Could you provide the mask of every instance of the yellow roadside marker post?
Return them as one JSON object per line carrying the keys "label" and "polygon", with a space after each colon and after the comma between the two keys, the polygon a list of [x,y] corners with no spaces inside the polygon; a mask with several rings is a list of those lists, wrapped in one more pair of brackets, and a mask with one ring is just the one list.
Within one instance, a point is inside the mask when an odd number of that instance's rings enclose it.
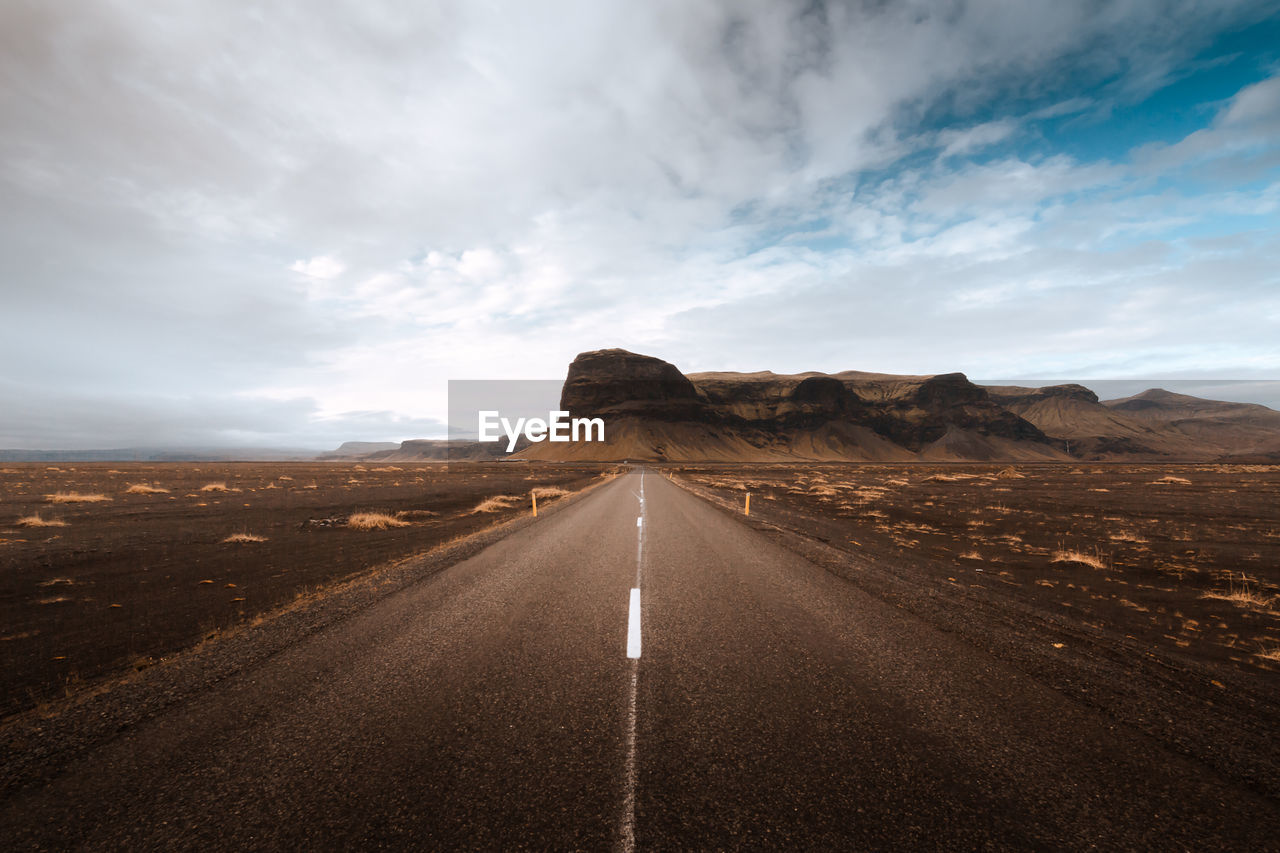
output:
{"label": "yellow roadside marker post", "polygon": [[537,515],[537,509],[536,490],[531,490],[532,504],[532,513],[535,518]]}
{"label": "yellow roadside marker post", "polygon": [[745,507],[744,514],[749,516],[750,512],[750,503],[751,493],[747,491],[745,501]]}

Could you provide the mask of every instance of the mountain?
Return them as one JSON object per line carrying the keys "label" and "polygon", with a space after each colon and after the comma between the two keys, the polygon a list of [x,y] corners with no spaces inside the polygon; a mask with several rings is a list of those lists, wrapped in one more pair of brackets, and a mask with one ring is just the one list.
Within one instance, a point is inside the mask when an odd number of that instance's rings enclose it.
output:
{"label": "mountain", "polygon": [[[364,461],[387,462],[445,461],[492,461],[511,458],[506,451],[505,441],[500,443],[436,439],[415,439],[402,442],[398,445],[392,443],[388,448],[354,457]],[[528,445],[528,441],[522,438],[515,447],[522,448]]]}
{"label": "mountain", "polygon": [[1077,383],[1035,388],[1012,386],[986,386],[989,396],[1000,405],[1035,425],[1047,435],[1061,440],[1073,455],[1091,459],[1142,458],[1156,459],[1172,456],[1193,456],[1201,451],[1194,441],[1128,415],[1102,404],[1094,392]]}
{"label": "mountain", "polygon": [[1262,457],[1280,460],[1280,413],[1263,405],[1202,399],[1157,388],[1126,398],[1104,401],[1103,405],[1114,412],[1200,448],[1207,453],[1215,452],[1225,457]]}
{"label": "mountain", "polygon": [[1222,460],[1280,462],[1280,413],[1260,405],[1205,400],[1158,389],[1120,400],[1101,401],[1093,391],[1077,383],[1035,387],[977,385],[960,373],[912,376],[861,372],[778,374],[769,371],[684,373],[663,359],[614,348],[582,353],[570,364],[559,403],[575,417],[601,417],[606,422],[605,442],[521,443],[514,454],[505,453],[505,444],[416,440],[358,456],[362,459],[380,461],[532,459],[555,461],[1012,461],[1097,460],[1190,461]]}
{"label": "mountain", "polygon": [[607,425],[605,442],[567,444],[535,443],[519,455],[533,459],[724,461],[826,460],[889,461],[916,459],[1065,459],[1063,448],[1031,423],[993,402],[986,391],[959,374],[925,377],[890,377],[852,372],[842,374],[698,373],[685,376],[674,365],[657,358],[614,349],[582,353],[570,365],[560,404],[575,417],[603,417]]}
{"label": "mountain", "polygon": [[1094,392],[1076,383],[1036,388],[1009,386],[987,386],[991,399],[1040,428],[1048,436],[1065,441],[1073,456],[1090,459],[1169,460],[1254,459],[1280,458],[1280,413],[1261,405],[1212,401],[1155,388],[1120,400],[1100,401]]}
{"label": "mountain", "polygon": [[343,460],[360,458],[368,454],[398,449],[400,444],[393,442],[346,441],[335,450],[319,455],[316,459],[323,460]]}
{"label": "mountain", "polygon": [[137,447],[135,448],[55,450],[0,449],[0,462],[209,462],[232,461],[291,461],[312,459],[316,455],[314,450],[292,448],[214,447],[173,448]]}

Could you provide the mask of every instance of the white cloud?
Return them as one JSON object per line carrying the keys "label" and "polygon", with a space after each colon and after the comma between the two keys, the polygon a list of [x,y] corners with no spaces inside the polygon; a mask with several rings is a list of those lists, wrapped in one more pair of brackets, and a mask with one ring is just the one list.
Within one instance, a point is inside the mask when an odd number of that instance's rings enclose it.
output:
{"label": "white cloud", "polygon": [[[1132,361],[1195,337],[1172,308],[1177,295],[1222,279],[1199,262],[1209,255],[1236,275],[1244,330],[1266,312],[1274,245],[1253,237],[1209,250],[1178,234],[1219,216],[1274,216],[1276,190],[1232,192],[1229,179],[1195,199],[1149,189],[1152,173],[1274,140],[1275,87],[1261,84],[1241,92],[1201,134],[1126,163],[1005,154],[1002,144],[1035,136],[1032,122],[1102,107],[1112,87],[1151,88],[1232,17],[1225,4],[1120,3],[1099,11],[1068,3],[969,2],[945,11],[925,4],[794,4],[767,2],[364,3],[335,10],[287,0],[244,12],[210,0],[163,11],[119,4],[6,6],[0,18],[0,280],[12,329],[0,344],[0,363],[26,362],[56,337],[70,342],[30,368],[45,386],[177,399],[197,385],[211,394],[289,392],[325,415],[365,410],[438,417],[447,377],[556,377],[579,350],[616,344],[668,356],[692,367],[848,368],[931,370],[1025,364],[1096,364],[1119,351]],[[1100,321],[1137,285],[1153,292],[1143,324]],[[1238,341],[1235,356],[1250,364],[1268,343],[1205,321],[1201,338]],[[993,97],[999,104],[1050,103],[1021,115],[988,114]],[[1085,94],[1064,83],[1074,75],[1119,82]]]}
{"label": "white cloud", "polygon": [[942,148],[941,156],[945,158],[967,155],[1008,139],[1017,130],[1017,123],[1007,118],[962,129],[945,131],[939,134],[938,141]]}
{"label": "white cloud", "polygon": [[308,277],[328,281],[336,278],[346,271],[346,265],[336,258],[325,255],[319,255],[306,260],[298,260],[291,264],[289,269],[294,272]]}

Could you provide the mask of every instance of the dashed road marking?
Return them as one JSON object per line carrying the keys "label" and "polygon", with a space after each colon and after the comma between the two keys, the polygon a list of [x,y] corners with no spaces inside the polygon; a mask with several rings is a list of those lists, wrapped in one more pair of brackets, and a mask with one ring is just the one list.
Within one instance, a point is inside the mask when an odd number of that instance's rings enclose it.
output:
{"label": "dashed road marking", "polygon": [[639,588],[631,588],[630,593],[628,627],[627,658],[638,659],[641,655],[641,601]]}

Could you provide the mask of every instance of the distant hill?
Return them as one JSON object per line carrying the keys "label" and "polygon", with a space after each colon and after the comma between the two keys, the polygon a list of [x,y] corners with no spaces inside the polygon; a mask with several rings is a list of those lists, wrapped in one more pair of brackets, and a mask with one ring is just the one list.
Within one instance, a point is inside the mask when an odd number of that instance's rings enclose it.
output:
{"label": "distant hill", "polygon": [[1121,400],[1101,401],[1091,389],[1078,384],[1031,387],[977,385],[960,373],[912,376],[861,372],[778,374],[769,371],[684,373],[660,358],[615,349],[582,353],[570,364],[559,404],[575,417],[602,417],[607,425],[605,442],[522,443],[514,454],[505,453],[505,444],[416,440],[360,455],[362,459],[387,461],[529,459],[561,461],[999,461],[1110,460],[1185,461],[1230,460],[1280,462],[1280,413],[1261,405],[1212,401],[1155,389]]}
{"label": "distant hill", "polygon": [[1216,453],[1226,457],[1268,457],[1280,460],[1280,413],[1263,405],[1209,400],[1156,388],[1127,398],[1106,401],[1102,404],[1112,411],[1138,422],[1146,424],[1166,435],[1182,440],[1204,453]]}
{"label": "distant hill", "polygon": [[395,442],[346,441],[334,451],[318,455],[317,460],[357,459],[369,454],[397,449],[400,445]]}
{"label": "distant hill", "polygon": [[[512,458],[507,452],[505,442],[498,443],[470,441],[423,439],[413,439],[359,456],[360,460],[385,462],[446,461],[492,461]],[[528,445],[527,439],[517,443],[517,449]]]}
{"label": "distant hill", "polygon": [[1133,418],[1100,402],[1094,392],[1077,383],[1036,388],[1009,386],[987,386],[987,390],[994,401],[1035,425],[1045,434],[1062,440],[1072,455],[1093,459],[1128,458],[1158,458],[1166,456],[1193,456],[1201,454],[1201,448],[1185,437],[1172,434],[1156,425]]}
{"label": "distant hill", "polygon": [[120,462],[137,461],[141,462],[236,461],[275,461],[308,460],[315,458],[314,450],[286,448],[237,448],[219,447],[197,448],[142,448],[57,450],[0,449],[0,462]]}

